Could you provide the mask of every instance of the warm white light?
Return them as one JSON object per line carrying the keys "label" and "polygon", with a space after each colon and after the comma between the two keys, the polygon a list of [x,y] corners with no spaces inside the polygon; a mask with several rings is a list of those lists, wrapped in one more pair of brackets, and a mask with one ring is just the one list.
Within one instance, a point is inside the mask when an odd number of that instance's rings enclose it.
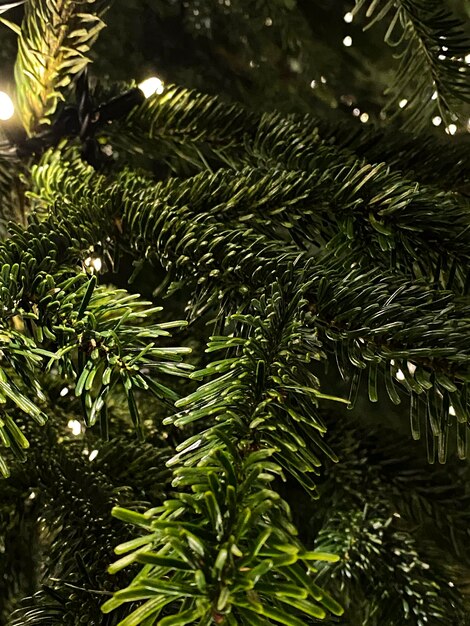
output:
{"label": "warm white light", "polygon": [[465,62],[468,64],[470,64],[470,54],[467,54],[465,57]]}
{"label": "warm white light", "polygon": [[399,369],[396,374],[396,379],[401,381],[405,380],[405,376],[401,369]]}
{"label": "warm white light", "polygon": [[317,84],[316,80],[312,80],[310,84],[310,86],[312,89],[316,88]]}
{"label": "warm white light", "polygon": [[63,387],[60,392],[60,396],[62,397],[66,396],[69,392],[69,388],[67,387]]}
{"label": "warm white light", "polygon": [[404,108],[407,104],[408,103],[407,99],[402,99],[401,101],[400,99],[399,106],[400,108]]}
{"label": "warm white light", "polygon": [[320,80],[322,84],[326,84],[327,82],[327,81],[326,77],[322,76],[321,75]]}
{"label": "warm white light", "polygon": [[98,456],[98,451],[97,449],[93,449],[89,456],[89,460],[92,461]]}
{"label": "warm white light", "polygon": [[455,134],[457,130],[457,126],[455,124],[451,124],[446,128],[446,132],[449,134],[453,135]]}
{"label": "warm white light", "polygon": [[344,16],[343,18],[346,23],[351,23],[353,20],[353,13],[351,12],[347,12]]}
{"label": "warm white light", "polygon": [[347,35],[343,40],[343,45],[347,47],[353,46],[352,45],[352,40],[351,36]]}
{"label": "warm white light", "polygon": [[354,108],[352,112],[354,116],[358,117],[360,114],[360,110],[358,108]]}
{"label": "warm white light", "polygon": [[9,119],[13,116],[14,112],[14,106],[12,101],[10,97],[4,92],[0,91],[0,120],[5,121]]}
{"label": "warm white light", "polygon": [[408,372],[409,370],[410,374],[414,374],[414,373],[416,370],[416,365],[411,362],[408,361],[407,364]]}
{"label": "warm white light", "polygon": [[102,266],[102,262],[101,258],[97,257],[92,260],[92,265],[97,272],[98,272],[101,270]]}
{"label": "warm white light", "polygon": [[81,432],[81,425],[79,421],[77,420],[69,420],[68,424],[67,425],[70,430],[71,430],[73,435],[78,436]]}
{"label": "warm white light", "polygon": [[435,90],[431,98],[432,100],[436,100],[438,96],[438,92],[436,91]]}
{"label": "warm white light", "polygon": [[456,414],[454,407],[451,404],[449,407],[449,415],[455,416]]}
{"label": "warm white light", "polygon": [[269,27],[272,26],[273,22],[272,18],[271,17],[267,17],[265,20],[265,25]]}
{"label": "warm white light", "polygon": [[155,94],[161,94],[164,89],[164,85],[162,81],[157,77],[151,77],[139,84],[139,89],[143,92],[145,97],[148,98]]}
{"label": "warm white light", "polygon": [[442,120],[443,119],[439,116],[436,116],[432,118],[432,121],[433,125],[438,126],[441,124]]}
{"label": "warm white light", "polygon": [[365,123],[369,120],[369,116],[368,113],[364,112],[360,117],[360,121],[363,123]]}

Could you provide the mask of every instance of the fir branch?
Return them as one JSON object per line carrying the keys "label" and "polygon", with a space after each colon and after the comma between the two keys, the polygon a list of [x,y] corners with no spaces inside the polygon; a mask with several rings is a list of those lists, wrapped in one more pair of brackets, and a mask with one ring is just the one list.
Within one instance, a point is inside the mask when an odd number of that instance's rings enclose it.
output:
{"label": "fir branch", "polygon": [[[115,515],[124,521],[145,529],[147,535],[116,548],[119,554],[126,555],[110,569],[115,572],[135,561],[145,565],[129,587],[117,593],[102,608],[108,612],[131,600],[146,600],[121,626],[136,624],[161,617],[161,624],[187,616],[186,623],[199,619],[209,622],[281,623],[292,626],[298,626],[311,617],[321,619],[326,616],[325,609],[339,616],[343,610],[331,597],[309,583],[310,560],[336,560],[332,555],[306,552],[298,542],[286,505],[269,484],[284,470],[291,472],[308,488],[314,486],[304,473],[314,471],[319,461],[306,445],[306,437],[324,452],[329,452],[320,441],[323,426],[314,419],[317,390],[307,365],[316,347],[302,329],[302,313],[307,302],[301,297],[306,284],[292,279],[286,291],[278,283],[272,286],[270,296],[254,302],[252,315],[235,316],[238,328],[232,335],[212,338],[207,351],[228,351],[234,355],[211,364],[195,376],[199,378],[216,374],[216,378],[198,388],[194,393],[177,403],[183,410],[170,419],[178,427],[204,419],[209,425],[179,446],[179,452],[169,463],[175,467],[173,486],[180,489],[171,500],[143,515],[117,508]],[[290,605],[291,615],[285,613],[285,604]],[[161,615],[166,606],[167,618]]]}
{"label": "fir branch", "polygon": [[419,121],[426,118],[423,110],[433,110],[435,105],[432,97],[435,93],[437,107],[444,120],[450,121],[455,99],[470,103],[470,69],[464,58],[470,49],[470,42],[460,21],[452,14],[441,0],[386,0],[382,3],[375,0],[356,0],[356,12],[367,5],[366,17],[371,18],[367,28],[391,15],[385,38],[385,42],[395,48],[400,61],[395,81],[388,91],[392,95],[387,109],[395,106],[404,95],[409,99],[404,111],[408,113],[407,125],[414,128]]}
{"label": "fir branch", "polygon": [[87,55],[104,24],[98,15],[90,12],[90,0],[28,0],[18,42],[18,53],[15,69],[15,75],[17,87],[17,102],[25,129],[31,135],[43,124],[50,124],[50,118],[56,110],[59,103],[64,100],[63,92],[70,85],[72,78],[85,68],[90,61]]}

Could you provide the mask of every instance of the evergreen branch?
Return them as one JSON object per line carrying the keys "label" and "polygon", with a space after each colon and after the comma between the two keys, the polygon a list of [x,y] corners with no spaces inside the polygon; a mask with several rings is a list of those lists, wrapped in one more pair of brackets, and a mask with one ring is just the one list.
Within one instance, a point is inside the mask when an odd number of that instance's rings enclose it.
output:
{"label": "evergreen branch", "polygon": [[[353,406],[361,369],[369,369],[369,398],[376,401],[378,373],[384,371],[390,397],[397,402],[393,378],[400,376],[412,399],[411,423],[414,436],[419,438],[422,428],[422,414],[427,413],[431,459],[435,456],[434,443],[437,438],[440,461],[445,459],[449,425],[458,419],[459,455],[465,456],[468,408],[465,398],[468,375],[467,352],[466,305],[456,300],[450,292],[431,289],[420,281],[404,281],[401,273],[364,269],[346,254],[343,259],[324,256],[312,272],[316,275],[311,290],[312,309],[327,344],[335,350],[342,371],[354,372],[350,401]],[[197,177],[198,201],[190,190],[195,181],[175,181],[138,191],[140,181],[127,182],[125,176],[112,190],[106,189],[107,202],[111,198],[124,207],[121,226],[122,235],[138,257],[155,254],[164,267],[180,278],[194,281],[196,297],[206,308],[222,297],[230,308],[240,304],[293,263],[297,267],[305,267],[309,253],[298,253],[298,248],[253,232],[244,232],[237,228],[228,229],[210,213],[210,206],[219,206],[219,193],[223,193],[224,174]],[[81,221],[69,201],[64,218],[68,231],[79,230]],[[98,218],[102,194],[85,192],[88,211],[95,202],[94,215]],[[250,199],[254,190],[249,186],[248,191],[240,189],[232,204]]]}
{"label": "evergreen branch", "polygon": [[387,0],[380,2],[373,0],[356,0],[355,12],[367,5],[367,17],[371,18],[367,28],[380,21],[390,14],[392,15],[385,37],[385,42],[397,49],[397,55],[400,60],[395,81],[388,91],[392,98],[387,108],[394,107],[404,94],[409,98],[405,109],[409,114],[407,124],[413,128],[420,119],[424,119],[423,108],[434,109],[433,93],[435,96],[437,105],[442,118],[449,121],[454,100],[470,101],[470,69],[464,58],[470,49],[470,44],[462,24],[448,9],[441,0]]}
{"label": "evergreen branch", "polygon": [[31,135],[43,124],[48,124],[59,103],[64,100],[63,92],[70,84],[73,77],[83,70],[90,61],[87,55],[104,24],[98,16],[90,12],[90,0],[28,0],[18,42],[18,53],[15,69],[18,105],[25,129]]}
{"label": "evergreen branch", "polygon": [[[467,498],[464,480],[451,464],[444,471],[431,468],[417,457],[416,450],[396,441],[386,429],[370,433],[360,429],[346,429],[342,419],[329,430],[329,443],[344,454],[340,464],[326,464],[325,480],[319,488],[320,500],[312,513],[314,526],[320,530],[314,542],[317,549],[337,549],[344,557],[336,564],[322,567],[317,580],[332,590],[339,588],[345,591],[346,616],[350,623],[391,626],[397,623],[464,624],[467,600],[464,584],[468,563],[465,552],[468,539],[465,514],[462,509]],[[450,528],[454,530],[464,552],[448,553],[454,549],[447,535]],[[442,524],[446,506],[449,520]],[[422,510],[417,519],[416,511],[421,505]]]}
{"label": "evergreen branch", "polygon": [[[129,510],[115,509],[115,515],[124,521],[145,529],[146,535],[116,548],[119,554],[126,555],[110,569],[115,572],[136,561],[144,566],[129,587],[117,593],[102,607],[106,613],[129,601],[147,600],[119,625],[138,625],[149,619],[171,624],[178,614],[185,624],[200,618],[205,622],[283,623],[289,626],[301,626],[309,617],[323,619],[327,609],[339,616],[343,609],[331,598],[309,582],[310,561],[336,559],[332,555],[306,552],[296,538],[286,503],[271,489],[270,482],[285,469],[291,472],[308,488],[314,487],[304,473],[314,471],[319,462],[307,446],[306,436],[322,450],[328,452],[320,442],[323,426],[315,419],[316,389],[307,365],[316,350],[314,342],[301,329],[306,302],[302,297],[305,281],[294,281],[285,292],[280,284],[273,285],[270,296],[253,303],[253,314],[234,317],[240,327],[230,336],[212,338],[207,351],[228,351],[235,355],[211,364],[194,377],[218,376],[176,404],[184,409],[170,420],[180,427],[202,419],[214,423],[179,446],[179,453],[169,462],[175,468],[173,486],[181,489],[172,500],[142,515]],[[285,615],[285,604],[291,607],[291,615]]]}
{"label": "evergreen branch", "polygon": [[[45,395],[37,376],[45,369],[54,367],[60,376],[75,383],[75,394],[81,398],[87,424],[91,426],[106,412],[106,404],[116,387],[124,388],[136,430],[142,435],[142,425],[135,395],[146,391],[166,402],[178,398],[177,394],[157,379],[161,376],[184,375],[192,368],[180,362],[183,354],[190,352],[190,348],[160,346],[161,338],[169,336],[168,329],[184,326],[184,322],[151,323],[152,316],[161,309],[124,291],[95,287],[96,276],[89,277],[76,266],[64,264],[75,259],[80,248],[67,230],[50,233],[48,224],[34,223],[27,232],[20,229],[0,249],[0,290],[2,301],[0,344],[4,361],[0,370],[0,401],[15,406],[39,423],[44,424],[47,418],[43,406]],[[0,434],[2,445],[11,448],[21,460],[29,443],[7,411],[0,421]],[[9,471],[4,459],[0,455],[0,471],[7,476]]]}
{"label": "evergreen branch", "polygon": [[[284,128],[287,147],[298,151],[304,147],[311,155],[316,148],[329,148],[330,158],[336,157],[344,166],[354,157],[366,157],[370,164],[387,163],[394,171],[400,171],[410,182],[415,180],[448,188],[464,188],[468,181],[468,160],[465,139],[439,140],[432,135],[420,135],[405,133],[399,128],[378,129],[351,122],[334,124],[312,115],[290,115],[283,118],[277,113],[254,114],[239,105],[223,104],[220,99],[170,85],[161,96],[154,96],[132,111],[126,120],[107,129],[112,143],[125,152],[142,151],[142,145],[148,145],[153,158],[164,162],[170,166],[170,172],[187,173],[183,163],[191,163],[191,175],[203,169],[229,166],[238,168],[248,165],[259,165],[258,159],[253,160],[252,147],[255,140],[259,150],[272,132]],[[279,164],[288,165],[280,150],[276,157]],[[158,154],[153,148],[158,144]]]}

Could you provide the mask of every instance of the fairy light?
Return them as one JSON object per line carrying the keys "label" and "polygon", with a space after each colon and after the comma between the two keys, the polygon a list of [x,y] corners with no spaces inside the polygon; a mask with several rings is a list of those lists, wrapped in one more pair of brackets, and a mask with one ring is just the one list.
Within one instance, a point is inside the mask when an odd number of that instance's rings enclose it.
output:
{"label": "fairy light", "polygon": [[401,369],[399,369],[396,374],[396,379],[400,381],[401,381],[405,380],[405,376]]}
{"label": "fairy light", "polygon": [[69,388],[67,387],[63,387],[60,392],[60,396],[63,397],[65,397],[69,392]]}
{"label": "fairy light", "polygon": [[366,123],[369,119],[369,114],[365,112],[360,115],[360,120],[362,123]]}
{"label": "fairy light", "polygon": [[89,456],[89,460],[92,461],[98,456],[98,451],[97,449],[93,449]]}
{"label": "fairy light", "polygon": [[408,103],[408,100],[406,99],[402,99],[401,101],[400,99],[399,106],[400,108],[404,108]]}
{"label": "fairy light", "polygon": [[349,47],[352,46],[352,37],[348,35],[343,40],[343,44],[345,47]]}
{"label": "fairy light", "polygon": [[436,100],[438,96],[438,92],[436,91],[434,91],[432,96],[431,99],[432,100]]}
{"label": "fairy light", "polygon": [[437,127],[438,126],[441,124],[442,120],[443,119],[439,116],[436,116],[432,118],[432,124]]}
{"label": "fairy light", "polygon": [[466,55],[465,58],[465,62],[470,65],[470,53]]}
{"label": "fairy light", "polygon": [[343,18],[346,23],[350,23],[353,21],[353,17],[354,17],[352,12],[347,12],[344,16]]}
{"label": "fairy light", "polygon": [[5,121],[11,118],[14,114],[14,106],[12,101],[10,97],[6,92],[0,91],[0,120]]}
{"label": "fairy light", "polygon": [[449,407],[449,415],[454,416],[456,416],[456,412],[453,406],[451,404]]}
{"label": "fairy light", "polygon": [[356,117],[358,117],[360,114],[360,109],[356,108],[354,108],[352,112],[352,114]]}
{"label": "fairy light", "polygon": [[154,95],[163,93],[164,89],[164,85],[161,79],[157,77],[150,77],[142,82],[138,85],[139,89],[143,92],[145,97],[148,98]]}
{"label": "fairy light", "polygon": [[411,362],[408,361],[407,363],[407,367],[410,374],[414,374],[414,373],[416,370],[416,365]]}
{"label": "fairy light", "polygon": [[272,18],[271,17],[267,17],[264,22],[267,27],[268,27],[272,26],[273,22]]}
{"label": "fairy light", "polygon": [[92,268],[92,271],[100,272],[102,268],[102,261],[100,257],[92,257],[90,256],[85,259],[84,263],[86,267],[88,267]]}
{"label": "fairy light", "polygon": [[453,135],[455,134],[457,130],[457,126],[454,124],[448,124],[450,125],[446,127],[446,132],[451,135]]}
{"label": "fairy light", "polygon": [[81,425],[79,421],[77,420],[69,420],[67,425],[70,430],[71,430],[73,435],[76,436],[80,435],[81,431]]}
{"label": "fairy light", "polygon": [[310,87],[313,89],[315,89],[317,85],[317,81],[316,80],[312,80],[310,84]]}

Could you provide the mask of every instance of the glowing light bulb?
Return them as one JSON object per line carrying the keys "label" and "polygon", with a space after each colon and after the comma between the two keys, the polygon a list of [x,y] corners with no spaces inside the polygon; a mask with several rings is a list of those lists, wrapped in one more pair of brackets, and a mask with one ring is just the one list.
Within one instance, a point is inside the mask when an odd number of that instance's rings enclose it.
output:
{"label": "glowing light bulb", "polygon": [[470,54],[467,54],[465,57],[465,62],[468,64],[470,64]]}
{"label": "glowing light bulb", "polygon": [[369,117],[368,113],[365,112],[360,115],[360,120],[362,123],[366,123],[369,119]]}
{"label": "glowing light bulb", "polygon": [[67,387],[63,387],[60,392],[60,396],[63,397],[65,397],[69,392],[69,388]]}
{"label": "glowing light bulb", "polygon": [[404,108],[407,104],[408,103],[407,99],[402,99],[401,101],[400,99],[399,106],[400,108]]}
{"label": "glowing light bulb", "polygon": [[399,369],[396,374],[396,379],[401,381],[405,380],[405,376],[401,369]]}
{"label": "glowing light bulb", "polygon": [[456,416],[456,412],[453,406],[451,404],[449,407],[449,415],[454,416]]}
{"label": "glowing light bulb", "polygon": [[92,260],[92,265],[94,269],[98,272],[101,270],[102,266],[102,262],[101,258],[97,257]]}
{"label": "glowing light bulb", "polygon": [[353,17],[354,17],[352,12],[347,12],[344,16],[343,18],[346,23],[350,23],[353,21]]}
{"label": "glowing light bulb", "polygon": [[164,89],[164,85],[162,81],[157,77],[151,77],[139,84],[139,89],[143,92],[145,97],[148,98],[153,95],[162,93]]}
{"label": "glowing light bulb", "polygon": [[358,108],[354,108],[352,112],[354,116],[358,117],[360,114],[360,110]]}
{"label": "glowing light bulb", "polygon": [[14,112],[14,106],[12,101],[8,94],[0,90],[0,120],[5,121],[9,119],[13,116]]}
{"label": "glowing light bulb", "polygon": [[312,80],[310,84],[310,86],[312,89],[316,88],[317,84],[316,80]]}
{"label": "glowing light bulb", "polygon": [[98,451],[97,449],[93,449],[89,456],[89,460],[92,461],[98,456]]}
{"label": "glowing light bulb", "polygon": [[438,126],[441,124],[442,120],[443,119],[439,116],[436,116],[432,118],[432,121],[433,125]]}
{"label": "glowing light bulb", "polygon": [[343,45],[347,47],[353,46],[352,45],[352,40],[351,36],[347,35],[343,40]]}
{"label": "glowing light bulb", "polygon": [[447,126],[446,131],[448,134],[453,135],[455,134],[457,130],[457,126],[454,124],[449,124],[451,125]]}
{"label": "glowing light bulb", "polygon": [[73,435],[78,436],[81,432],[81,425],[79,421],[77,420],[69,420],[68,424],[67,425],[70,430],[71,430]]}

